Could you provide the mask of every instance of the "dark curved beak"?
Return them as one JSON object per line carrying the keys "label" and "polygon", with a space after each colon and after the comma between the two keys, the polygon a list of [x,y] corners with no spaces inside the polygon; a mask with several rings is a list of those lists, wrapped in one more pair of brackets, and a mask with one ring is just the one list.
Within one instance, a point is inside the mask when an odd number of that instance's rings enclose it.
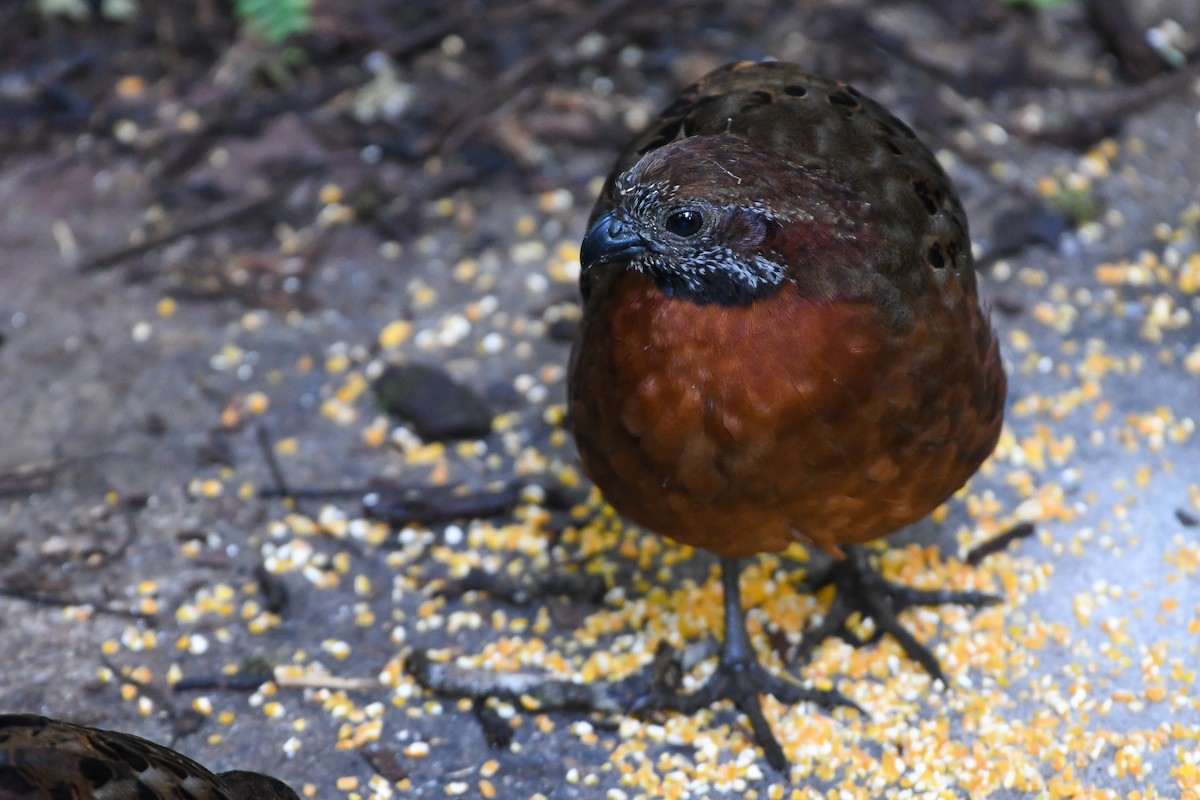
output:
{"label": "dark curved beak", "polygon": [[583,270],[606,263],[619,260],[626,260],[634,255],[647,251],[646,242],[612,211],[598,218],[586,234],[581,245],[580,259]]}

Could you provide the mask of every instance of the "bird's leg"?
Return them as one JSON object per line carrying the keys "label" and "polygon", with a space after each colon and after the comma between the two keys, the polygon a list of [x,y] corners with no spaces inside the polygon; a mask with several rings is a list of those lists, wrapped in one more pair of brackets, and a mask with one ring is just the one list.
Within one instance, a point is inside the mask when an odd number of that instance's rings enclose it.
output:
{"label": "bird's leg", "polygon": [[[746,716],[770,766],[781,772],[787,769],[788,761],[762,710],[759,694],[770,694],[783,703],[813,702],[825,708],[848,706],[861,710],[854,702],[837,692],[808,689],[789,679],[770,673],[760,665],[750,641],[740,594],[739,578],[741,570],[739,560],[723,558],[721,562],[724,595],[725,635],[717,670],[703,686],[689,694],[656,692],[650,703],[659,707],[690,714],[721,700],[729,699]],[[639,710],[646,710],[646,704],[640,704]]]}
{"label": "bird's leg", "polygon": [[497,673],[487,670],[464,668],[451,663],[434,662],[423,650],[410,654],[405,667],[425,688],[443,695],[481,699],[495,697],[513,701],[533,698],[542,710],[591,710],[606,713],[646,714],[661,709],[690,714],[722,700],[730,700],[748,719],[769,766],[784,773],[789,763],[761,708],[760,694],[770,694],[785,705],[808,701],[827,709],[845,705],[862,712],[859,706],[836,691],[822,691],[804,687],[788,677],[773,674],[762,667],[749,639],[739,585],[740,563],[733,559],[721,559],[726,633],[715,673],[704,684],[690,694],[679,691],[686,665],[670,647],[662,644],[651,665],[617,681],[584,684],[528,673]]}
{"label": "bird's leg", "polygon": [[[949,685],[932,650],[917,640],[899,621],[898,614],[910,607],[954,604],[980,607],[1000,602],[1000,598],[988,593],[972,591],[922,590],[895,584],[882,577],[872,565],[866,550],[858,546],[843,546],[847,557],[833,563],[823,575],[809,583],[814,591],[831,584],[836,587],[836,596],[822,623],[806,631],[791,660],[806,660],[820,643],[831,636],[839,636],[856,647],[875,642],[886,633],[896,639],[908,656],[919,663],[936,680]],[[876,629],[874,635],[866,642],[847,628],[847,623],[855,611],[872,618]]]}

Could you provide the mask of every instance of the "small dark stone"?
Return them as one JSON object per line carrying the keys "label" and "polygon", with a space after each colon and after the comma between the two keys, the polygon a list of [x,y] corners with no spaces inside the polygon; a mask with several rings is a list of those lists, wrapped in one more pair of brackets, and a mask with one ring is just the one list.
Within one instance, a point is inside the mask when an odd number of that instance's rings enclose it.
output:
{"label": "small dark stone", "polygon": [[492,413],[480,398],[469,389],[455,382],[444,371],[421,363],[388,366],[375,382],[373,387],[380,408],[390,414],[408,421],[422,438],[429,440],[476,438],[484,436],[491,431]]}
{"label": "small dark stone", "polygon": [[1026,304],[1018,298],[1003,292],[999,292],[992,295],[990,306],[997,312],[1007,317],[1016,317],[1026,312]]}
{"label": "small dark stone", "polygon": [[382,490],[364,499],[364,511],[371,518],[385,521],[393,527],[400,527],[415,522],[429,525],[449,522],[454,520],[498,516],[510,512],[520,502],[520,487],[515,484],[509,484],[495,491],[484,491],[472,493],[462,493],[456,488],[432,487],[417,491],[392,491]]}
{"label": "small dark stone", "polygon": [[574,319],[560,318],[551,323],[548,327],[547,334],[550,339],[557,342],[572,342],[574,339],[579,328],[579,321]]}
{"label": "small dark stone", "polygon": [[497,380],[489,383],[484,390],[484,399],[493,407],[518,407],[524,403],[524,396],[516,390],[511,379]]}
{"label": "small dark stone", "polygon": [[473,712],[481,727],[490,749],[497,750],[502,750],[507,748],[514,738],[515,732],[511,725],[493,708],[484,701],[476,700],[473,705]]}
{"label": "small dark stone", "polygon": [[146,508],[149,503],[150,496],[143,493],[137,493],[128,495],[123,498],[122,504],[124,508],[129,511],[140,511]]}
{"label": "small dark stone", "polygon": [[188,708],[182,710],[174,720],[172,726],[172,733],[174,738],[178,738],[185,737],[197,732],[202,728],[206,718],[201,714],[193,709]]}
{"label": "small dark stone", "polygon": [[372,745],[360,751],[365,761],[380,775],[391,782],[397,782],[403,780],[409,776],[409,770],[401,761],[399,753],[392,747],[380,745]]}
{"label": "small dark stone", "polygon": [[266,610],[274,614],[281,615],[287,607],[289,599],[289,591],[282,579],[268,571],[264,565],[260,564],[254,568],[254,577],[262,594]]}
{"label": "small dark stone", "polygon": [[1028,204],[999,213],[993,224],[993,239],[990,257],[1001,258],[1015,254],[1032,245],[1042,245],[1054,248],[1058,246],[1059,238],[1071,228],[1071,222],[1067,215],[1047,208],[1032,201]]}
{"label": "small dark stone", "polygon": [[205,441],[198,447],[197,459],[201,466],[233,466],[235,460],[232,447],[228,439],[218,434],[210,433]]}

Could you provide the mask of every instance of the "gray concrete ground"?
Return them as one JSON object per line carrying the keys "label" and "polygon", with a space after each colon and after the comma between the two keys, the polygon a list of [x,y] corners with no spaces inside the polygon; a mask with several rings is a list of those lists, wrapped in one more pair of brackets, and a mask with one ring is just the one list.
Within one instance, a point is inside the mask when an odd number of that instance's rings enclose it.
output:
{"label": "gray concrete ground", "polygon": [[[1200,637],[1200,321],[1200,82],[1183,83],[1130,110],[1116,135],[1077,152],[1014,133],[1016,121],[1076,113],[1116,95],[1058,86],[971,101],[900,63],[885,81],[860,85],[936,142],[970,212],[978,252],[985,257],[1021,224],[1005,214],[1070,197],[1095,205],[1095,218],[1052,244],[1032,244],[980,267],[1011,377],[1007,429],[991,462],[941,513],[894,538],[885,569],[912,584],[984,586],[1005,596],[997,608],[910,613],[908,621],[936,649],[955,685],[939,693],[890,640],[860,651],[828,642],[798,674],[834,684],[869,711],[867,716],[770,705],[769,712],[795,768],[787,781],[756,760],[748,730],[728,708],[648,719],[587,717],[493,704],[515,731],[513,744],[493,751],[469,708],[424,692],[401,669],[413,648],[479,665],[603,679],[646,661],[658,640],[694,644],[719,624],[719,586],[711,559],[606,519],[550,537],[564,515],[545,512],[535,492],[514,515],[390,531],[366,520],[353,497],[287,504],[254,496],[272,481],[255,435],[265,428],[291,486],[361,486],[380,476],[408,485],[470,485],[527,474],[572,482],[574,453],[558,429],[568,344],[551,335],[573,317],[578,242],[592,197],[585,179],[604,174],[615,147],[548,162],[540,189],[497,178],[427,201],[420,234],[396,247],[361,223],[338,224],[315,261],[309,309],[273,313],[226,298],[198,302],[179,276],[220,255],[186,240],[114,269],[81,272],[76,257],[117,245],[143,224],[153,197],[146,163],[128,149],[79,155],[69,140],[8,163],[0,179],[0,472],[0,584],[20,597],[0,597],[0,708],[49,714],[167,741],[214,769],[261,768],[316,797],[703,797],[1200,797],[1200,696],[1195,685]],[[385,360],[434,362],[484,397],[496,414],[491,435],[465,445],[428,443],[375,409],[366,384]],[[334,185],[355,166],[355,150],[317,142],[287,114],[253,138],[229,140],[201,169],[206,180],[233,187],[279,153],[314,152],[326,172],[296,185],[286,202],[341,213]],[[537,572],[567,565],[608,575],[612,588],[602,604],[556,599],[518,607],[479,592],[446,599],[435,589],[471,567]],[[746,578],[756,645],[766,654],[773,631],[793,636],[825,606],[800,586],[802,564],[769,557]],[[659,107],[692,73],[747,53],[746,43],[726,41],[672,62],[677,75],[648,67],[644,93],[612,101],[633,122]],[[970,61],[920,9],[889,5],[870,19],[948,64]],[[754,49],[828,69],[841,51],[764,20]],[[172,691],[175,681],[287,667],[266,688]],[[960,561],[971,547],[1024,520],[1037,532],[971,570]],[[276,615],[254,571],[262,563],[289,595]],[[1095,55],[1073,41],[1061,42],[1063,68],[1093,64]],[[1162,7],[1195,30],[1196,14],[1184,3]],[[380,181],[395,188],[409,176],[385,165]]]}

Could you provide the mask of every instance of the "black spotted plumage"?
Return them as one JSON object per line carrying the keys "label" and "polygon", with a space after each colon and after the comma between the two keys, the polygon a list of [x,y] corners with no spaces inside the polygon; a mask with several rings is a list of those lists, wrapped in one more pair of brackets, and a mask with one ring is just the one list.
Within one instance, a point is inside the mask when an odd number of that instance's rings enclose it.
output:
{"label": "black spotted plumage", "polygon": [[[581,251],[583,318],[569,370],[569,415],[585,471],[617,510],[641,526],[721,556],[727,601],[725,644],[717,674],[694,695],[655,699],[662,707],[688,709],[727,697],[746,713],[772,765],[786,762],[757,704],[760,692],[793,702],[803,696],[792,683],[765,672],[753,657],[738,599],[738,559],[800,542],[818,546],[839,560],[832,572],[839,600],[811,642],[837,632],[854,611],[869,615],[935,677],[943,677],[935,658],[894,619],[904,604],[995,601],[978,593],[922,595],[885,583],[857,545],[885,536],[925,516],[962,486],[994,448],[1002,425],[1006,380],[996,338],[978,298],[967,220],[955,189],[931,151],[896,116],[852,87],[807,73],[798,66],[774,62],[730,64],[695,83],[622,153],[600,192]],[[684,212],[700,214],[700,225],[671,223]]]}
{"label": "black spotted plumage", "polygon": [[176,751],[129,734],[82,726],[35,715],[0,715],[0,800],[298,800],[297,794],[279,780],[259,773],[236,771],[217,775]]}

